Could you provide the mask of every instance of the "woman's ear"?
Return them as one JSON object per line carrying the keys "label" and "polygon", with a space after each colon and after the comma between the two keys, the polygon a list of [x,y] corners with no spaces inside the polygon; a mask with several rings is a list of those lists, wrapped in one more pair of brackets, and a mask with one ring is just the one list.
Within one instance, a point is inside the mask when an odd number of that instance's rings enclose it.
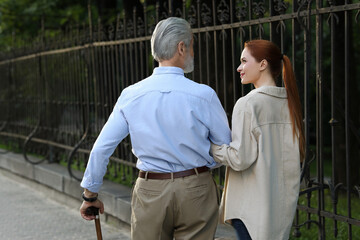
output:
{"label": "woman's ear", "polygon": [[265,59],[263,59],[260,63],[260,71],[265,70],[268,66],[268,61]]}

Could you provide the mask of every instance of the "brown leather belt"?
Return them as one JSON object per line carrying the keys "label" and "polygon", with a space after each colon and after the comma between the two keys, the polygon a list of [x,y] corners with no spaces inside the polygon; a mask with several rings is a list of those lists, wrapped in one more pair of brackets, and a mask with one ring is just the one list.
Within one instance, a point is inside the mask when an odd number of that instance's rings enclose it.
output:
{"label": "brown leather belt", "polygon": [[170,173],[160,173],[148,172],[140,171],[139,173],[139,177],[142,178],[146,178],[146,173],[147,175],[147,179],[162,179],[160,180],[167,179],[178,178],[185,177],[193,175],[197,174],[196,173],[195,169],[197,170],[198,174],[201,173],[208,171],[209,171],[209,168],[205,166],[197,168],[196,168],[178,172]]}

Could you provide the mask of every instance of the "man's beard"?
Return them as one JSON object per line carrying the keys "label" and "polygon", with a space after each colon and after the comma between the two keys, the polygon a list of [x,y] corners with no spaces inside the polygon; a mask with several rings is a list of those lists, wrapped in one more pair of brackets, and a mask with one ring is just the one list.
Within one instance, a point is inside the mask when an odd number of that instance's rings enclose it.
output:
{"label": "man's beard", "polygon": [[184,73],[189,73],[193,71],[194,69],[194,57],[193,57],[189,54],[188,54],[186,59],[184,69]]}

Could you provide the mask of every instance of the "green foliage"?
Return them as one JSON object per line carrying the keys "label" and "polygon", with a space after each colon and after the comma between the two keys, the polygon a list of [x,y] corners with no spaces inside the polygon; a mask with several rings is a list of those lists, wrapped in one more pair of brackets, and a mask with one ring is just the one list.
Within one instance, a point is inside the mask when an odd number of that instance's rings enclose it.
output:
{"label": "green foliage", "polygon": [[30,40],[35,38],[42,33],[46,36],[53,36],[59,33],[59,29],[65,29],[73,25],[77,25],[87,21],[87,2],[79,0],[68,1],[52,0],[0,0],[0,51],[9,51],[12,46],[21,46],[25,44]]}
{"label": "green foliage", "polygon": [[[131,167],[116,163],[110,161],[108,167],[107,166],[107,171],[104,177],[104,179],[130,187],[132,187],[136,178],[135,173],[136,175],[136,171]],[[78,172],[83,172],[85,171],[87,162],[85,160],[84,156],[75,156],[72,160],[71,168],[73,172],[77,177],[81,177]],[[63,154],[65,155],[60,156],[60,159],[59,164],[63,166],[68,167],[68,162],[67,155]]]}
{"label": "green foliage", "polygon": [[121,164],[111,163],[110,163],[108,167],[107,173],[104,178],[113,182],[121,184],[130,187],[132,187],[134,183],[134,179],[136,179],[137,178],[133,176],[137,173],[134,172],[132,168]]}
{"label": "green foliage", "polygon": [[4,141],[4,139],[0,139],[0,150],[1,148],[0,152],[2,152],[11,151],[16,153],[20,153],[22,152],[21,145],[20,141]]}

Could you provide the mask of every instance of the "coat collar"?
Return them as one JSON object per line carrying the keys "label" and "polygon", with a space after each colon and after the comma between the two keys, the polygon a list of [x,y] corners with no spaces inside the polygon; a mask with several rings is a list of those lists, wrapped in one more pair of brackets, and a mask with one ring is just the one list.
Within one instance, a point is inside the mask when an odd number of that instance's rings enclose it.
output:
{"label": "coat collar", "polygon": [[260,93],[276,97],[281,98],[285,98],[286,100],[287,96],[286,89],[284,87],[268,86],[262,86],[262,87],[255,89],[250,92],[252,94],[256,93]]}

